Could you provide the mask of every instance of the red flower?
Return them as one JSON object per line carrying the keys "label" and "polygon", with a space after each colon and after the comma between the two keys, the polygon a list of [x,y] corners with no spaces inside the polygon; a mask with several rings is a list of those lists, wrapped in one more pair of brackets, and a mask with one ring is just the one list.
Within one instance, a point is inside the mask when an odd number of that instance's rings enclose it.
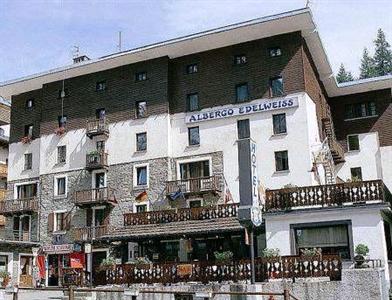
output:
{"label": "red flower", "polygon": [[55,134],[59,136],[60,136],[64,134],[65,132],[65,127],[58,127],[57,129],[56,127]]}

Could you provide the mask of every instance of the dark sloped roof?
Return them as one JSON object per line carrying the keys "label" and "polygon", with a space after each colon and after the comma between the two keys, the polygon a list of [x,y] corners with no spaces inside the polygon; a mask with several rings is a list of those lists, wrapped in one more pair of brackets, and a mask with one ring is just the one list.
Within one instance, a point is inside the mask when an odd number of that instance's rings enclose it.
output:
{"label": "dark sloped roof", "polygon": [[162,236],[173,236],[195,234],[217,233],[224,232],[239,231],[243,229],[237,218],[233,217],[228,218],[221,218],[206,220],[197,220],[159,224],[137,225],[116,228],[107,235],[102,237],[102,239],[138,239]]}

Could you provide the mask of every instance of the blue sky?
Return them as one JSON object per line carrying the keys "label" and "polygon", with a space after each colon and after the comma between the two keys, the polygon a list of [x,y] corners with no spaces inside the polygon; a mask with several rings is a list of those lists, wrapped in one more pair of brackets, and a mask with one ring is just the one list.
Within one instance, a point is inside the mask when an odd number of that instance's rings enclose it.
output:
{"label": "blue sky", "polygon": [[[72,58],[72,47],[78,44],[82,53],[94,58],[112,53],[117,51],[118,31],[122,30],[123,42],[123,50],[241,21],[304,7],[307,0],[169,0],[89,1],[85,0],[73,1],[59,0],[45,1],[27,0],[23,1],[13,0],[0,0],[0,82],[32,74],[68,64]],[[379,27],[383,28],[390,43],[392,43],[392,0],[311,0],[311,6],[322,40],[335,73],[342,61],[350,71],[357,75],[363,48],[367,46],[373,52],[372,42]]]}

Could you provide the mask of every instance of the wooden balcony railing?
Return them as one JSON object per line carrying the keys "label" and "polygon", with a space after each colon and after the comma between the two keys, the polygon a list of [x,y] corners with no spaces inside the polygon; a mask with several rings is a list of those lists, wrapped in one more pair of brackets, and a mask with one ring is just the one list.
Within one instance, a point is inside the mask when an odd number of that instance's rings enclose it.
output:
{"label": "wooden balcony railing", "polygon": [[99,238],[107,234],[108,232],[108,226],[104,225],[102,226],[95,226],[87,227],[89,226],[83,227],[73,228],[73,236],[76,241],[91,241],[95,239]]}
{"label": "wooden balcony railing", "polygon": [[17,199],[0,201],[0,214],[9,214],[25,212],[37,212],[39,207],[38,203],[38,199],[35,197],[33,198],[21,199]]}
{"label": "wooden balcony railing", "polygon": [[100,169],[109,167],[108,166],[108,154],[104,152],[94,152],[86,155],[86,169],[89,170]]}
{"label": "wooden balcony railing", "polygon": [[[156,263],[141,265],[132,264],[118,265],[111,270],[94,270],[94,285],[118,285],[143,283],[144,284],[152,284],[156,283],[167,284],[182,282],[202,282],[202,283],[249,280],[251,276],[251,271],[250,260],[245,260],[222,262],[212,262],[202,261],[183,263]],[[297,256],[284,256],[271,259],[256,258],[255,263],[256,282],[262,282],[272,279],[276,279],[285,278],[289,279],[313,277],[328,277],[332,280],[341,280],[341,271],[342,267],[340,258],[336,255],[324,255],[322,256],[307,257]]]}
{"label": "wooden balcony railing", "polygon": [[6,164],[0,164],[0,178],[6,178],[8,174],[8,165]]}
{"label": "wooden balcony railing", "polygon": [[8,230],[1,230],[0,233],[0,240],[3,240],[17,242],[38,242],[37,232],[28,231]]}
{"label": "wooden balcony railing", "polygon": [[90,189],[88,190],[76,191],[73,198],[75,205],[80,206],[103,204],[109,204],[114,205],[115,203],[115,199],[114,192],[110,189],[106,187],[104,188]]}
{"label": "wooden balcony railing", "polygon": [[168,181],[166,184],[166,190],[167,196],[180,190],[182,193],[187,194],[195,193],[212,192],[217,192],[221,190],[222,184],[222,177],[218,175],[212,175],[214,176],[194,178],[184,180]]}
{"label": "wooden balcony railing", "polygon": [[176,209],[171,210],[153,211],[137,213],[130,213],[124,214],[124,225],[127,226],[136,225],[157,224],[195,220],[204,220],[221,218],[236,217],[237,215],[238,204],[225,204],[221,205],[207,207],[189,208]]}
{"label": "wooden balcony railing", "polygon": [[265,210],[268,212],[280,210],[289,210],[295,208],[328,207],[346,206],[356,204],[362,204],[378,202],[391,202],[391,194],[381,180],[374,180],[372,181],[366,181],[314,186],[297,187],[266,191],[266,197]]}
{"label": "wooden balcony railing", "polygon": [[108,124],[107,126],[106,118],[101,118],[99,119],[95,119],[89,120],[87,121],[87,125],[86,132],[87,136],[91,138],[91,137],[99,135],[108,135],[109,133]]}

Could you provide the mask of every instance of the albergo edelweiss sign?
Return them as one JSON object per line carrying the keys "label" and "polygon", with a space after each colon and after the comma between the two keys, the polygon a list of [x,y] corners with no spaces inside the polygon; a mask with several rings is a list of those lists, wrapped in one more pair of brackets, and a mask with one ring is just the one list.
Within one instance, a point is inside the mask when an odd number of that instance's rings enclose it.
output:
{"label": "albergo edelweiss sign", "polygon": [[211,120],[214,119],[220,119],[234,116],[251,114],[266,111],[289,108],[298,106],[298,97],[291,97],[293,98],[267,99],[263,99],[257,100],[238,106],[227,107],[215,109],[209,111],[196,113],[195,114],[187,115],[185,119],[185,123],[193,123]]}

